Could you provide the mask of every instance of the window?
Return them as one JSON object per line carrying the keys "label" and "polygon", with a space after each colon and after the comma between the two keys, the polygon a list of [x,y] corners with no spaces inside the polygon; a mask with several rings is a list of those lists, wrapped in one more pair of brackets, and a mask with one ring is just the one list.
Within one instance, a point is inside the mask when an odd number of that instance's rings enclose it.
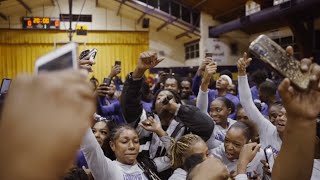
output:
{"label": "window", "polygon": [[147,1],[149,5],[154,7],[157,8],[158,8],[158,0],[149,0]]}
{"label": "window", "polygon": [[180,18],[180,5],[174,2],[171,2],[171,15],[175,16],[176,17]]}
{"label": "window", "polygon": [[182,20],[186,21],[187,22],[191,22],[191,16],[190,18],[191,11],[187,8],[183,6],[182,7]]}
{"label": "window", "polygon": [[187,60],[197,58],[199,57],[199,41],[197,40],[196,42],[192,42],[187,44],[185,44],[185,59]]}
{"label": "window", "polygon": [[170,13],[169,8],[169,0],[161,0],[160,3],[160,10],[165,12],[169,14]]}
{"label": "window", "polygon": [[182,4],[178,1],[166,0],[137,0],[144,3],[144,7],[148,5],[158,9],[172,16],[179,18],[179,19],[192,25],[198,27],[200,26],[200,11],[193,9],[192,8]]}
{"label": "window", "polygon": [[285,37],[280,37],[272,40],[274,41],[278,44],[284,49],[288,46],[289,46],[289,45],[293,47],[294,51],[294,55],[298,60],[300,57],[300,52],[298,46],[297,46],[295,38],[292,36],[289,36]]}

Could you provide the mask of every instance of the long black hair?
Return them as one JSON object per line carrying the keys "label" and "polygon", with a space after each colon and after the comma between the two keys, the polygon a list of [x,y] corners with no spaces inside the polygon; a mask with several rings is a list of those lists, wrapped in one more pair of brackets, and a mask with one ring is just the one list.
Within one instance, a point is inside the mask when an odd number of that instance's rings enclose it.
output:
{"label": "long black hair", "polygon": [[180,98],[179,94],[178,94],[171,90],[160,90],[155,94],[151,109],[153,113],[157,113],[155,111],[155,105],[157,97],[158,96],[160,92],[164,91],[168,91],[173,94],[173,98],[175,99],[176,103],[181,104],[182,104],[181,98]]}

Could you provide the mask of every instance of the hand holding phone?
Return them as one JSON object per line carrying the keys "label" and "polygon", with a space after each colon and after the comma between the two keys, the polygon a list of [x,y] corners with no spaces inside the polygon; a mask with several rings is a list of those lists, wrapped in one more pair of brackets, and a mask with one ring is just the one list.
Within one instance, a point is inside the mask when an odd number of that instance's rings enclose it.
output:
{"label": "hand holding phone", "polygon": [[298,61],[292,56],[288,56],[285,50],[280,47],[280,46],[265,35],[261,35],[251,43],[249,47],[250,52],[258,58],[269,65],[273,69],[283,76],[289,78],[294,85],[300,89],[305,90],[308,88],[309,84],[309,72],[303,73],[300,68],[301,68],[300,61]]}
{"label": "hand holding phone", "polygon": [[121,61],[120,60],[116,60],[115,62],[115,66],[117,66],[117,65],[121,67]]}
{"label": "hand holding phone", "polygon": [[69,43],[65,45],[41,57],[36,61],[35,66],[35,72],[36,74],[41,71],[55,71],[72,68],[73,69],[78,69],[77,54],[77,44],[75,43]]}
{"label": "hand holding phone", "polygon": [[11,79],[5,78],[3,80],[2,78],[1,89],[0,94],[8,93],[6,92],[9,90],[11,83]]}
{"label": "hand holding phone", "polygon": [[79,57],[80,60],[87,60],[94,61],[97,53],[97,49],[95,48],[91,48],[93,49],[88,50],[90,49],[86,50],[82,51],[82,52]]}
{"label": "hand holding phone", "polygon": [[264,153],[265,155],[266,161],[269,165],[269,169],[271,173],[272,169],[272,168],[274,164],[275,160],[274,154],[271,146],[270,145],[264,149]]}

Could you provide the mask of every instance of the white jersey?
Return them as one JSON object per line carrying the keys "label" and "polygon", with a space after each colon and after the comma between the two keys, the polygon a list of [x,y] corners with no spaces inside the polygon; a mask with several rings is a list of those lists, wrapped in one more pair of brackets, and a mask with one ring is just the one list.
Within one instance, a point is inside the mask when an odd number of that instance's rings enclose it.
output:
{"label": "white jersey", "polygon": [[313,171],[312,172],[311,180],[320,180],[320,159],[314,159]]}
{"label": "white jersey", "polygon": [[263,149],[270,145],[272,148],[275,155],[277,155],[281,149],[282,141],[279,136],[279,134],[276,128],[269,120],[264,117],[254,104],[248,82],[247,76],[238,76],[238,83],[240,102],[249,118],[253,123],[257,126],[260,138],[260,142]]}
{"label": "white jersey", "polygon": [[184,170],[180,168],[179,168],[175,170],[168,180],[186,180],[187,176],[187,172]]}
{"label": "white jersey", "polygon": [[229,118],[228,119],[228,127],[225,129],[219,125],[215,124],[213,132],[211,136],[208,140],[207,142],[208,148],[209,150],[217,147],[224,142],[226,134],[228,130],[236,121]]}
{"label": "white jersey", "polygon": [[[238,159],[231,161],[226,157],[225,152],[224,144],[221,144],[220,146],[212,150],[210,150],[210,154],[219,159],[225,164],[227,168],[229,173],[232,171],[238,172],[237,171],[237,169]],[[260,160],[265,159],[264,154],[262,149],[260,149],[260,150],[256,155],[252,161],[248,164],[246,171],[248,178],[254,175],[255,174],[254,171],[255,171],[260,174],[263,174],[263,170],[262,168],[263,166]]]}
{"label": "white jersey", "polygon": [[148,179],[144,174],[137,164],[133,165],[129,165],[123,164],[117,161],[111,161],[109,158],[105,157],[103,152],[101,148],[93,134],[91,129],[89,129],[84,137],[83,142],[81,146],[81,150],[82,150],[86,160],[94,178],[97,180],[104,180],[108,179],[117,180],[127,180],[131,179],[148,180]]}

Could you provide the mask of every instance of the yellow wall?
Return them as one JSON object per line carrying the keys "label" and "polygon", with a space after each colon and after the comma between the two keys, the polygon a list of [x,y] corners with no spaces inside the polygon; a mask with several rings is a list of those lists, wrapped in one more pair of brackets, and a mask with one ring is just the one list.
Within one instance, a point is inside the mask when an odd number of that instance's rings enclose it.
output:
{"label": "yellow wall", "polygon": [[[25,72],[28,73],[32,73],[36,59],[54,49],[54,42],[59,41],[68,42],[67,31],[16,30],[0,30],[0,78],[14,78],[19,73]],[[133,70],[135,66],[140,53],[149,49],[149,37],[148,32],[132,32],[100,31],[89,31],[87,36],[78,36],[74,33],[73,41],[78,42],[86,42],[86,49],[95,47],[99,50],[96,59],[96,64],[94,67],[94,71],[93,75],[100,81],[110,72],[111,68],[114,64],[114,61],[118,59],[122,61],[122,71],[121,76],[123,80],[126,74]],[[79,54],[84,48],[83,43],[79,45]]]}

